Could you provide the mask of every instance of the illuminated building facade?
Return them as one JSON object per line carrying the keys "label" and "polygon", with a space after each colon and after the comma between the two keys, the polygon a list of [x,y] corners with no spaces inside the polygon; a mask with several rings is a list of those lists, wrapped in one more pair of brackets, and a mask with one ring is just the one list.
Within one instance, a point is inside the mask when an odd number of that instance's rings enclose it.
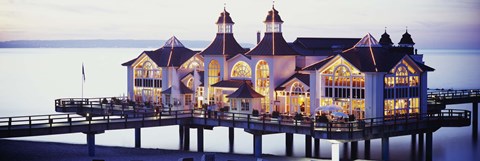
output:
{"label": "illuminated building facade", "polygon": [[128,93],[130,98],[142,102],[149,101],[165,106],[172,103],[172,98],[168,94],[173,92],[174,81],[180,82],[179,94],[184,94],[178,103],[183,104],[185,108],[200,107],[203,103],[218,108],[227,107],[231,112],[250,113],[254,110],[261,112],[300,113],[313,114],[317,107],[335,104],[342,108],[343,112],[359,118],[391,116],[403,116],[411,114],[426,112],[427,72],[435,70],[423,64],[422,56],[414,52],[414,43],[410,34],[406,32],[396,47],[385,30],[379,42],[370,33],[362,38],[298,38],[292,42],[288,42],[283,38],[282,29],[283,20],[273,6],[265,20],[265,34],[253,49],[242,48],[233,36],[234,23],[229,13],[224,9],[216,23],[218,31],[213,41],[204,50],[196,52],[184,47],[176,38],[172,38],[161,48],[155,51],[145,51],[137,58],[123,64],[128,68]]}

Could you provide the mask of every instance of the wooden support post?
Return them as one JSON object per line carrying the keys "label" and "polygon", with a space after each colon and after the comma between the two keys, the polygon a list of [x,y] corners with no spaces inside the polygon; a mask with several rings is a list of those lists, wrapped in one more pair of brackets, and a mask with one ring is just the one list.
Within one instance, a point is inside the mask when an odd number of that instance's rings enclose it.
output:
{"label": "wooden support post", "polygon": [[426,143],[425,141],[426,147],[426,159],[424,160],[428,161],[432,161],[432,152],[433,154],[432,150],[433,138],[433,133],[431,132],[427,132],[426,135]]}
{"label": "wooden support post", "polygon": [[204,152],[204,131],[203,127],[198,127],[197,130],[197,151],[200,152]]}
{"label": "wooden support post", "polygon": [[314,157],[316,158],[320,158],[320,139],[314,138]]}
{"label": "wooden support post", "polygon": [[353,141],[352,143],[351,141],[351,150],[350,159],[352,160],[356,160],[358,157],[358,143],[357,141]]}
{"label": "wooden support post", "polygon": [[254,156],[258,158],[260,158],[262,154],[262,135],[260,134],[254,134]]}
{"label": "wooden support post", "polygon": [[312,157],[312,139],[311,135],[305,135],[305,156],[308,157]]}
{"label": "wooden support post", "polygon": [[285,138],[286,142],[285,144],[286,146],[286,156],[292,156],[293,152],[293,134],[291,133],[286,133],[286,140]]}
{"label": "wooden support post", "polygon": [[232,153],[234,152],[234,129],[233,127],[229,127],[229,152]]}
{"label": "wooden support post", "polygon": [[95,156],[95,133],[93,133],[89,132],[91,133],[86,133],[87,137],[88,155],[91,157]]}
{"label": "wooden support post", "polygon": [[382,160],[384,161],[388,161],[389,159],[389,139],[388,137],[384,137],[381,139],[382,145],[381,144],[382,148]]}
{"label": "wooden support post", "polygon": [[364,143],[364,158],[368,160],[368,159],[372,158],[370,156],[370,140],[365,140]]}
{"label": "wooden support post", "polygon": [[141,148],[141,128],[135,128],[135,148]]}

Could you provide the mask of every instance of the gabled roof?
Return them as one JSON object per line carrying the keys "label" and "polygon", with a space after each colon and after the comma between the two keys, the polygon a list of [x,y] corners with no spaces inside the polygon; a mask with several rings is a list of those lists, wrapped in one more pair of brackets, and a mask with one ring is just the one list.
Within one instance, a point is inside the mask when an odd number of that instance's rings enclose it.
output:
{"label": "gabled roof", "polygon": [[233,80],[222,80],[216,83],[211,85],[212,87],[216,87],[231,88],[238,88],[245,82],[251,85],[252,85],[252,82],[249,80],[235,80],[231,79]]}
{"label": "gabled roof", "polygon": [[[180,94],[192,94],[193,92],[193,91],[181,82],[179,82],[179,86]],[[170,87],[164,91],[161,92],[164,94],[171,94],[172,90],[172,87]]]}
{"label": "gabled roof", "polygon": [[330,56],[319,61],[313,64],[303,68],[302,70],[307,70],[305,71],[311,70],[315,70],[319,69],[329,62],[332,59],[337,55],[333,55],[331,56]]}
{"label": "gabled roof", "polygon": [[300,55],[294,50],[293,50],[283,37],[282,33],[274,33],[268,32],[267,34],[266,32],[262,40],[253,49],[246,53],[246,55],[256,55],[273,56],[277,56],[296,55]]}
{"label": "gabled roof", "polygon": [[290,46],[301,55],[306,56],[327,56],[335,54],[337,50],[341,51],[345,49],[349,48],[355,45],[360,39],[358,38],[316,38],[312,37],[310,38],[302,37],[298,37],[293,43],[289,43]]}
{"label": "gabled roof", "polygon": [[[141,54],[146,54],[157,66],[162,67],[170,67],[168,66],[178,67],[180,66],[196,54],[199,51],[193,51],[183,46],[183,44],[175,37],[171,37],[165,44],[165,45],[158,49],[153,51],[145,51]],[[134,59],[129,61],[122,64],[124,66],[131,66],[141,55]]]}
{"label": "gabled roof", "polygon": [[248,82],[244,81],[243,81],[241,85],[236,91],[231,94],[225,97],[230,98],[263,98],[264,96],[256,92]]}
{"label": "gabled roof", "polygon": [[310,81],[310,74],[296,73],[287,79],[276,88],[274,89],[277,90],[282,90],[286,88],[282,86],[286,85],[285,84],[295,79],[299,80],[300,81],[306,85],[309,86],[311,85],[309,85]]}
{"label": "gabled roof", "polygon": [[[204,71],[197,71],[199,75],[201,84],[198,86],[203,86],[204,80]],[[185,79],[187,76],[192,75],[193,78],[194,72],[195,71],[193,71],[188,73],[179,80],[181,80]]]}
{"label": "gabled roof", "polygon": [[[335,55],[342,57],[362,72],[388,72],[402,59],[406,56],[409,56],[411,53],[411,48],[399,47],[386,48],[378,47],[378,44],[371,34],[367,34],[363,39],[358,42],[355,46],[342,52],[342,53]],[[305,70],[316,70],[321,68],[329,62],[335,57],[331,56],[319,62],[309,66],[302,69]],[[433,71],[433,68],[427,66],[421,63],[415,62],[422,70],[427,71]]]}
{"label": "gabled roof", "polygon": [[233,33],[217,33],[216,37],[210,45],[199,54],[206,55],[224,55],[233,56],[239,53],[244,53],[248,51],[240,46],[233,36]]}

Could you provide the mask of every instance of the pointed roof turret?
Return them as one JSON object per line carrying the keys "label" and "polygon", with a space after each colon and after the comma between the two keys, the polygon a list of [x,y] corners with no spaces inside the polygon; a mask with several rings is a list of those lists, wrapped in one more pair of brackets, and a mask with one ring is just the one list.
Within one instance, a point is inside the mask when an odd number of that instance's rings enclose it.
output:
{"label": "pointed roof turret", "polygon": [[273,5],[272,8],[269,12],[268,10],[268,14],[264,22],[266,23],[269,22],[278,22],[282,23],[284,22],[281,18],[278,13],[279,13],[274,7]]}
{"label": "pointed roof turret", "polygon": [[412,38],[411,39],[411,35],[408,32],[408,28],[407,28],[405,33],[403,34],[401,39],[399,43],[400,46],[406,46],[413,47],[414,43],[415,44]]}
{"label": "pointed roof turret", "polygon": [[200,53],[200,54],[205,55],[220,55],[233,56],[239,53],[243,53],[247,52],[247,50],[241,47],[234,37],[233,34],[233,25],[234,23],[231,17],[230,18],[230,13],[227,12],[225,7],[223,11],[220,15],[216,23],[218,28],[218,31],[215,38],[211,44]]}
{"label": "pointed roof turret", "polygon": [[367,35],[363,37],[356,45],[355,43],[354,47],[382,47],[374,37],[369,33]]}
{"label": "pointed roof turret", "polygon": [[382,33],[379,43],[383,46],[392,46],[393,44],[392,40],[391,39],[389,34],[387,32],[385,27],[385,31],[383,35]]}
{"label": "pointed roof turret", "polygon": [[217,24],[221,24],[225,23],[234,24],[234,23],[231,17],[230,18],[230,13],[226,11],[225,7],[224,10],[220,15],[216,23]]}

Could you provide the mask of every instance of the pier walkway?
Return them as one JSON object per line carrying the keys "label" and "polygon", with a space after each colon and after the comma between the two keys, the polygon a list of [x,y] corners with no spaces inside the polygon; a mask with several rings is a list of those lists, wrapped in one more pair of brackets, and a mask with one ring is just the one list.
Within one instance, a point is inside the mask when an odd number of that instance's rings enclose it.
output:
{"label": "pier walkway", "polygon": [[[365,140],[365,145],[370,145],[370,139],[382,138],[382,159],[388,160],[388,137],[410,135],[414,136],[418,133],[423,147],[423,132],[427,137],[426,142],[427,160],[431,160],[432,133],[442,127],[449,127],[470,126],[471,112],[467,110],[445,109],[440,108],[430,111],[426,114],[419,114],[399,117],[379,118],[371,118],[343,123],[330,122],[324,123],[319,123],[312,119],[308,118],[297,120],[292,117],[283,119],[268,117],[264,115],[256,116],[249,114],[243,114],[224,112],[216,112],[208,113],[202,110],[160,110],[156,108],[147,108],[136,106],[130,106],[126,104],[102,104],[100,98],[92,99],[67,98],[55,100],[55,107],[57,112],[64,112],[72,114],[62,114],[7,117],[0,118],[0,138],[75,133],[81,132],[86,134],[89,147],[89,155],[94,155],[95,135],[107,130],[124,129],[135,129],[135,146],[140,148],[140,130],[144,127],[153,127],[179,125],[179,133],[182,149],[189,150],[189,128],[197,128],[198,151],[203,151],[203,130],[219,126],[229,127],[229,143],[233,145],[233,128],[241,128],[254,136],[254,155],[260,157],[262,152],[262,135],[281,133],[286,133],[286,155],[292,155],[293,134],[300,134],[305,135],[306,157],[312,157],[312,137],[315,141],[315,157],[319,157],[319,139],[332,140],[332,158],[339,153],[338,143],[351,142],[353,150],[358,141]],[[480,90],[438,90],[429,92],[428,107],[444,107],[449,104],[466,103],[473,102],[474,127],[478,118],[478,101],[480,97]],[[234,146],[230,145],[231,152]]]}

